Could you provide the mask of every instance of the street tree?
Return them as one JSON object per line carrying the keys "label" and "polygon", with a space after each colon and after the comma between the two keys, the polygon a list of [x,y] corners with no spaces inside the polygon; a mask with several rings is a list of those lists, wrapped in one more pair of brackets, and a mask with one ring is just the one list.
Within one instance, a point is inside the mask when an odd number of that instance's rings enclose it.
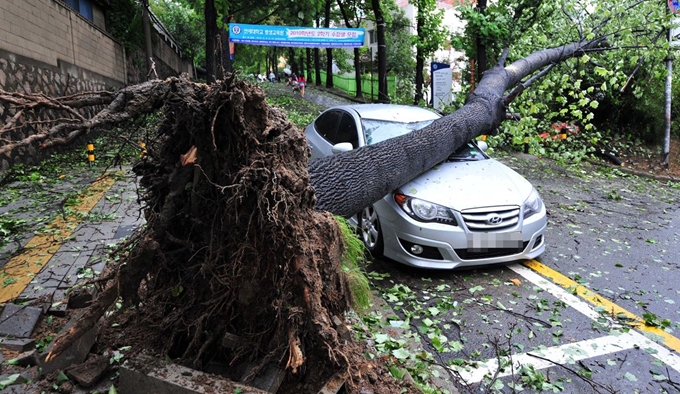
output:
{"label": "street tree", "polygon": [[443,10],[437,9],[437,2],[434,0],[417,0],[415,4],[417,8],[416,25],[416,35],[412,36],[412,43],[416,49],[415,88],[415,93],[414,104],[417,105],[423,100],[423,86],[425,81],[423,70],[425,66],[425,60],[432,55],[443,46],[450,34],[443,25]]}
{"label": "street tree", "polygon": [[[604,153],[610,155],[607,141],[620,138],[623,132],[633,138],[648,142],[660,135],[665,121],[663,110],[664,92],[662,88],[666,74],[664,59],[668,54],[667,32],[669,17],[666,5],[653,1],[625,2],[600,2],[584,4],[580,2],[539,2],[503,0],[489,5],[482,16],[474,6],[458,8],[461,18],[466,21],[465,34],[453,36],[452,45],[464,51],[469,58],[477,57],[477,38],[482,37],[489,62],[495,62],[504,47],[513,47],[511,58],[523,57],[541,47],[549,46],[554,43],[596,36],[607,37],[609,50],[598,52],[596,56],[590,53],[553,66],[553,71],[539,81],[536,87],[526,92],[512,104],[511,111],[520,115],[518,122],[507,122],[501,126],[503,132],[500,137],[490,139],[491,145],[508,143],[517,147],[528,146],[534,153],[569,162],[582,160],[586,155]],[[547,144],[539,134],[568,126],[577,134],[570,134],[566,141]],[[468,78],[463,78],[464,90],[475,87],[467,85]]]}
{"label": "street tree", "polygon": [[385,31],[386,23],[386,18],[381,4],[379,0],[372,0],[371,3],[374,15],[374,19],[376,27],[377,50],[378,76],[378,101],[384,103],[388,103],[391,101],[387,90],[387,55]]}

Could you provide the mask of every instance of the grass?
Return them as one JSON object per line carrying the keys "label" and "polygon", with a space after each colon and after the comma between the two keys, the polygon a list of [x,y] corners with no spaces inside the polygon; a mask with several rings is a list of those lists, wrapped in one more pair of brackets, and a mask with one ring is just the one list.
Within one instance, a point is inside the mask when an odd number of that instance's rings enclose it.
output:
{"label": "grass", "polygon": [[366,250],[364,244],[357,236],[353,229],[344,218],[336,216],[336,219],[340,228],[345,246],[345,251],[342,258],[342,269],[349,283],[352,303],[353,307],[357,313],[361,314],[370,308],[372,296],[368,279],[361,267],[361,263],[365,261]]}

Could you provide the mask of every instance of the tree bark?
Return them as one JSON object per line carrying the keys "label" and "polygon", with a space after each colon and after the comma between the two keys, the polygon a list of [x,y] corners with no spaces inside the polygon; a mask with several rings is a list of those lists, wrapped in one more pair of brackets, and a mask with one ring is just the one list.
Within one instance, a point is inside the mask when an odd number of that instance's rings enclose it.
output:
{"label": "tree bark", "polygon": [[523,90],[523,85],[506,97],[505,92],[519,83],[521,79],[542,68],[561,61],[599,45],[602,39],[597,39],[536,52],[505,67],[503,57],[496,66],[486,72],[475,91],[469,95],[465,105],[453,113],[437,120],[423,129],[398,137],[333,156],[317,159],[309,164],[311,182],[315,189],[317,199],[316,208],[347,217],[351,216],[444,160],[466,142],[482,134],[492,134],[505,119],[507,104]]}
{"label": "tree bark", "polygon": [[205,9],[204,13],[206,26],[206,78],[208,83],[211,83],[215,82],[216,70],[216,59],[215,55],[217,30],[217,14],[214,0],[205,0]]}
{"label": "tree bark", "polygon": [[[477,60],[476,64],[478,69],[477,76],[478,80],[482,78],[483,74],[487,69],[487,59],[486,46],[484,42],[483,43],[484,37],[478,36],[476,40],[476,44]],[[478,0],[478,12],[483,16],[485,12],[486,8],[487,0]]]}
{"label": "tree bark", "polygon": [[[334,88],[333,79],[333,63],[332,48],[326,48],[326,84],[325,83],[326,88]],[[325,5],[324,24],[326,28],[330,27],[330,15],[332,0],[327,0]]]}
{"label": "tree bark", "polygon": [[[470,94],[465,105],[455,112],[434,122],[429,126],[415,132],[337,155],[318,159],[310,163],[308,169],[317,200],[316,209],[347,217],[353,215],[397,188],[446,159],[450,154],[469,140],[482,134],[491,134],[505,119],[505,107],[525,88],[532,83],[534,79],[519,85],[515,90],[506,95],[507,90],[519,84],[522,79],[543,68],[597,47],[605,39],[599,38],[536,52],[505,67],[505,57],[501,58],[496,66],[486,72],[474,93]],[[120,123],[145,113],[150,113],[162,107],[171,92],[184,82],[180,79],[173,78],[166,80],[156,80],[125,88],[113,95],[106,91],[82,98],[94,103],[110,103],[107,108],[91,119],[60,123],[43,132],[0,147],[0,156],[19,147],[41,142],[42,146],[63,145],[94,128]],[[48,100],[43,97],[0,91],[0,101],[7,101],[25,109],[56,108],[64,110],[69,109],[57,100]],[[11,120],[0,129],[0,134],[18,126]],[[65,97],[62,101],[72,103],[76,101],[73,97]]]}
{"label": "tree bark", "polygon": [[[363,98],[362,88],[361,81],[361,66],[359,48],[355,47],[353,51],[354,58],[353,60],[355,72],[356,96],[358,98]],[[337,3],[341,12],[344,21],[347,28],[352,28],[352,25],[350,21],[346,11],[341,0],[337,0]]]}
{"label": "tree bark", "polygon": [[380,4],[380,0],[372,0],[372,6],[374,10],[377,36],[378,52],[378,101],[382,103],[389,103],[390,99],[388,94],[387,77],[387,58],[385,32],[385,22],[383,13]]}
{"label": "tree bark", "polygon": [[[418,105],[423,97],[423,92],[424,78],[423,74],[424,62],[424,57],[422,48],[417,44],[416,53],[416,60],[415,89],[414,105]],[[419,8],[418,12],[417,23],[417,37],[421,38],[423,35],[423,31],[424,21],[421,15],[421,11]]]}

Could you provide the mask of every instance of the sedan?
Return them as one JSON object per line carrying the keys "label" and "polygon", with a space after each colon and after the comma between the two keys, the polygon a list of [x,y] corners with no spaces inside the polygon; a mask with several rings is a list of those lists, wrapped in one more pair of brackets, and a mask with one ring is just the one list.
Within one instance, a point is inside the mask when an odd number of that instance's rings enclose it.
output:
{"label": "sedan", "polygon": [[[349,221],[357,227],[364,244],[374,257],[382,256],[406,265],[423,268],[446,269],[502,263],[535,258],[545,252],[544,235],[547,224],[546,209],[536,189],[518,173],[486,155],[487,145],[482,141],[470,141],[451,154],[447,159],[361,211]],[[304,130],[311,149],[311,159],[337,154],[399,136],[424,127],[440,117],[437,113],[422,107],[386,104],[356,104],[333,107],[323,112]]]}

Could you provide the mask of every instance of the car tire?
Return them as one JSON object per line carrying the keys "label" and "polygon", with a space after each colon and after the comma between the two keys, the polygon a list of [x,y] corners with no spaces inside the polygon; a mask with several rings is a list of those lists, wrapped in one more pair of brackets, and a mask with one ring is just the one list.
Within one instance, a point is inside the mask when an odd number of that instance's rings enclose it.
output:
{"label": "car tire", "polygon": [[360,237],[367,249],[373,257],[379,257],[383,255],[383,250],[384,246],[382,233],[379,219],[376,211],[372,205],[363,209],[358,215],[358,225]]}

